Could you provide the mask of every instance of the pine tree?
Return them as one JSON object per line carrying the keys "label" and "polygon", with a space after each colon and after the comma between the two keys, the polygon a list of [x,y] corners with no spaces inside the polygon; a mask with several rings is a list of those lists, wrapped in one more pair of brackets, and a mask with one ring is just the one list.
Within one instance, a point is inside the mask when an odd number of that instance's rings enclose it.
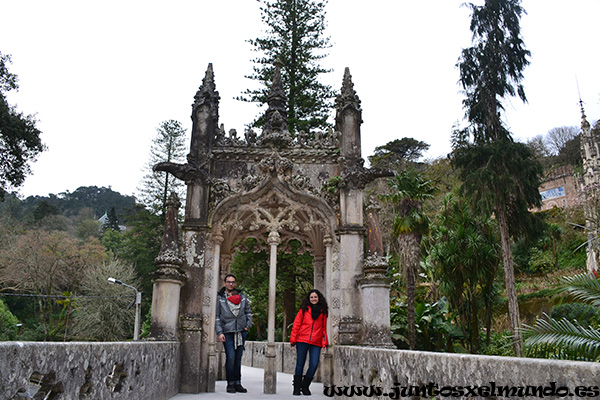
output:
{"label": "pine tree", "polygon": [[511,134],[504,125],[501,117],[504,110],[503,102],[506,97],[518,95],[521,100],[526,101],[522,80],[524,68],[529,64],[530,51],[526,50],[520,35],[520,17],[525,12],[518,0],[486,0],[483,6],[469,5],[472,11],[470,30],[473,34],[473,47],[463,49],[458,65],[460,72],[460,81],[467,97],[463,101],[468,127],[454,132],[452,160],[463,183],[462,190],[470,199],[476,211],[486,215],[495,215],[500,231],[510,325],[513,332],[513,348],[516,356],[521,356],[522,340],[519,330],[520,321],[514,273],[514,265],[511,248],[512,236],[526,232],[535,223],[527,209],[539,205],[541,201],[538,189],[542,167],[528,146],[514,141]]}
{"label": "pine tree", "polygon": [[163,162],[185,163],[186,146],[185,141],[186,131],[180,122],[173,120],[168,120],[161,123],[157,131],[157,135],[154,139],[150,151],[150,156],[147,168],[147,172],[142,181],[142,187],[138,189],[140,196],[140,201],[154,213],[158,215],[164,215],[166,211],[165,207],[166,201],[171,192],[175,191],[181,198],[185,198],[184,188],[184,184],[173,176],[165,172],[153,170],[154,165]]}
{"label": "pine tree", "polygon": [[[330,71],[320,66],[318,62],[326,56],[322,51],[330,47],[329,37],[323,35],[326,27],[325,14],[326,1],[302,0],[258,0],[262,3],[261,12],[262,20],[268,27],[265,37],[247,41],[253,46],[254,50],[263,54],[254,60],[253,74],[246,77],[258,81],[264,85],[259,89],[253,90],[249,89],[236,99],[249,102],[257,102],[261,106],[265,104],[274,72],[276,59],[282,64],[282,80],[288,99],[288,130],[293,133],[301,130],[324,129],[329,126],[327,122],[334,95],[331,86],[322,84],[318,80],[319,75]],[[250,125],[257,127],[265,125],[262,114]]]}

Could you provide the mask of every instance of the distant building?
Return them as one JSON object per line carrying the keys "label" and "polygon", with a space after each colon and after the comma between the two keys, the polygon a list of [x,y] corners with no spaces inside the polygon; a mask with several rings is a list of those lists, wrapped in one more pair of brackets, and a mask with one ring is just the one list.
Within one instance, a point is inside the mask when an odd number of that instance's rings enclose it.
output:
{"label": "distant building", "polygon": [[563,208],[569,208],[582,204],[582,196],[580,184],[574,175],[573,166],[559,166],[546,171],[539,190],[542,198],[542,206],[535,211],[545,211],[556,207]]}

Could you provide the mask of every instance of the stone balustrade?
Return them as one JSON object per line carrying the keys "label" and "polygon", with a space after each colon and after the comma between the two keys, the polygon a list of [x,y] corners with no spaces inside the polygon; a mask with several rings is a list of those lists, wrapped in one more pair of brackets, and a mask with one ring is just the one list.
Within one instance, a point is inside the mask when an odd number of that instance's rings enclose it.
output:
{"label": "stone balustrade", "polygon": [[33,398],[54,399],[91,399],[164,400],[169,399],[178,393],[180,368],[180,344],[176,342],[141,342],[0,342],[0,399],[29,399]]}

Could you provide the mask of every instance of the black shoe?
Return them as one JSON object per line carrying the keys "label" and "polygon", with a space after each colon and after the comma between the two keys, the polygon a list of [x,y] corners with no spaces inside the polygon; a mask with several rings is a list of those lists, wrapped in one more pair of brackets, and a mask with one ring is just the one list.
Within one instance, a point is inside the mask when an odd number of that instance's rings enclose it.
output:
{"label": "black shoe", "polygon": [[301,395],[302,377],[302,375],[294,375],[293,378],[293,395],[297,396]]}
{"label": "black shoe", "polygon": [[242,386],[241,384],[234,384],[234,392],[245,393],[247,393],[247,389]]}
{"label": "black shoe", "polygon": [[301,391],[303,395],[311,395],[311,390],[310,392],[309,387],[311,383],[313,378],[307,378],[305,375],[301,386]]}
{"label": "black shoe", "polygon": [[236,393],[236,388],[234,384],[228,384],[226,389],[227,393]]}

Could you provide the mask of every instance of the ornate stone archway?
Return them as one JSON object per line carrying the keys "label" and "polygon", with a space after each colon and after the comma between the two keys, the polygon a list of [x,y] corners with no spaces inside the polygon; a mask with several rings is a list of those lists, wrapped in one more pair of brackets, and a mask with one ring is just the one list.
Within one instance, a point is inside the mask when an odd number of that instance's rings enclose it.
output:
{"label": "ornate stone archway", "polygon": [[[241,139],[233,129],[226,133],[223,125],[218,126],[218,109],[219,95],[215,87],[212,65],[210,65],[196,95],[192,111],[193,126],[190,153],[186,164],[161,163],[154,168],[168,172],[185,181],[188,188],[185,206],[180,262],[158,270],[154,292],[161,299],[179,299],[179,319],[152,317],[153,330],[160,337],[180,340],[182,357],[180,391],[190,393],[213,391],[216,377],[216,347],[214,331],[214,314],[217,291],[241,239],[254,237],[266,239],[271,256],[270,267],[269,315],[268,341],[270,345],[265,366],[265,393],[274,393],[276,375],[272,350],[274,338],[275,281],[277,250],[293,239],[299,239],[314,256],[315,286],[325,293],[330,304],[330,344],[358,344],[389,345],[389,303],[381,300],[382,296],[389,296],[389,288],[382,273],[382,260],[365,264],[363,252],[366,229],[363,225],[363,189],[368,182],[387,173],[362,167],[360,140],[361,108],[347,68],[344,76],[341,93],[336,100],[336,127],[328,132],[299,132],[293,137],[287,129],[286,99],[278,65],[276,67],[265,117],[265,126],[260,135],[249,129]],[[371,313],[375,299],[383,312]],[[369,333],[375,330],[384,332],[374,340]],[[169,271],[169,277],[161,277],[160,271]],[[172,283],[181,275],[181,285]]]}

